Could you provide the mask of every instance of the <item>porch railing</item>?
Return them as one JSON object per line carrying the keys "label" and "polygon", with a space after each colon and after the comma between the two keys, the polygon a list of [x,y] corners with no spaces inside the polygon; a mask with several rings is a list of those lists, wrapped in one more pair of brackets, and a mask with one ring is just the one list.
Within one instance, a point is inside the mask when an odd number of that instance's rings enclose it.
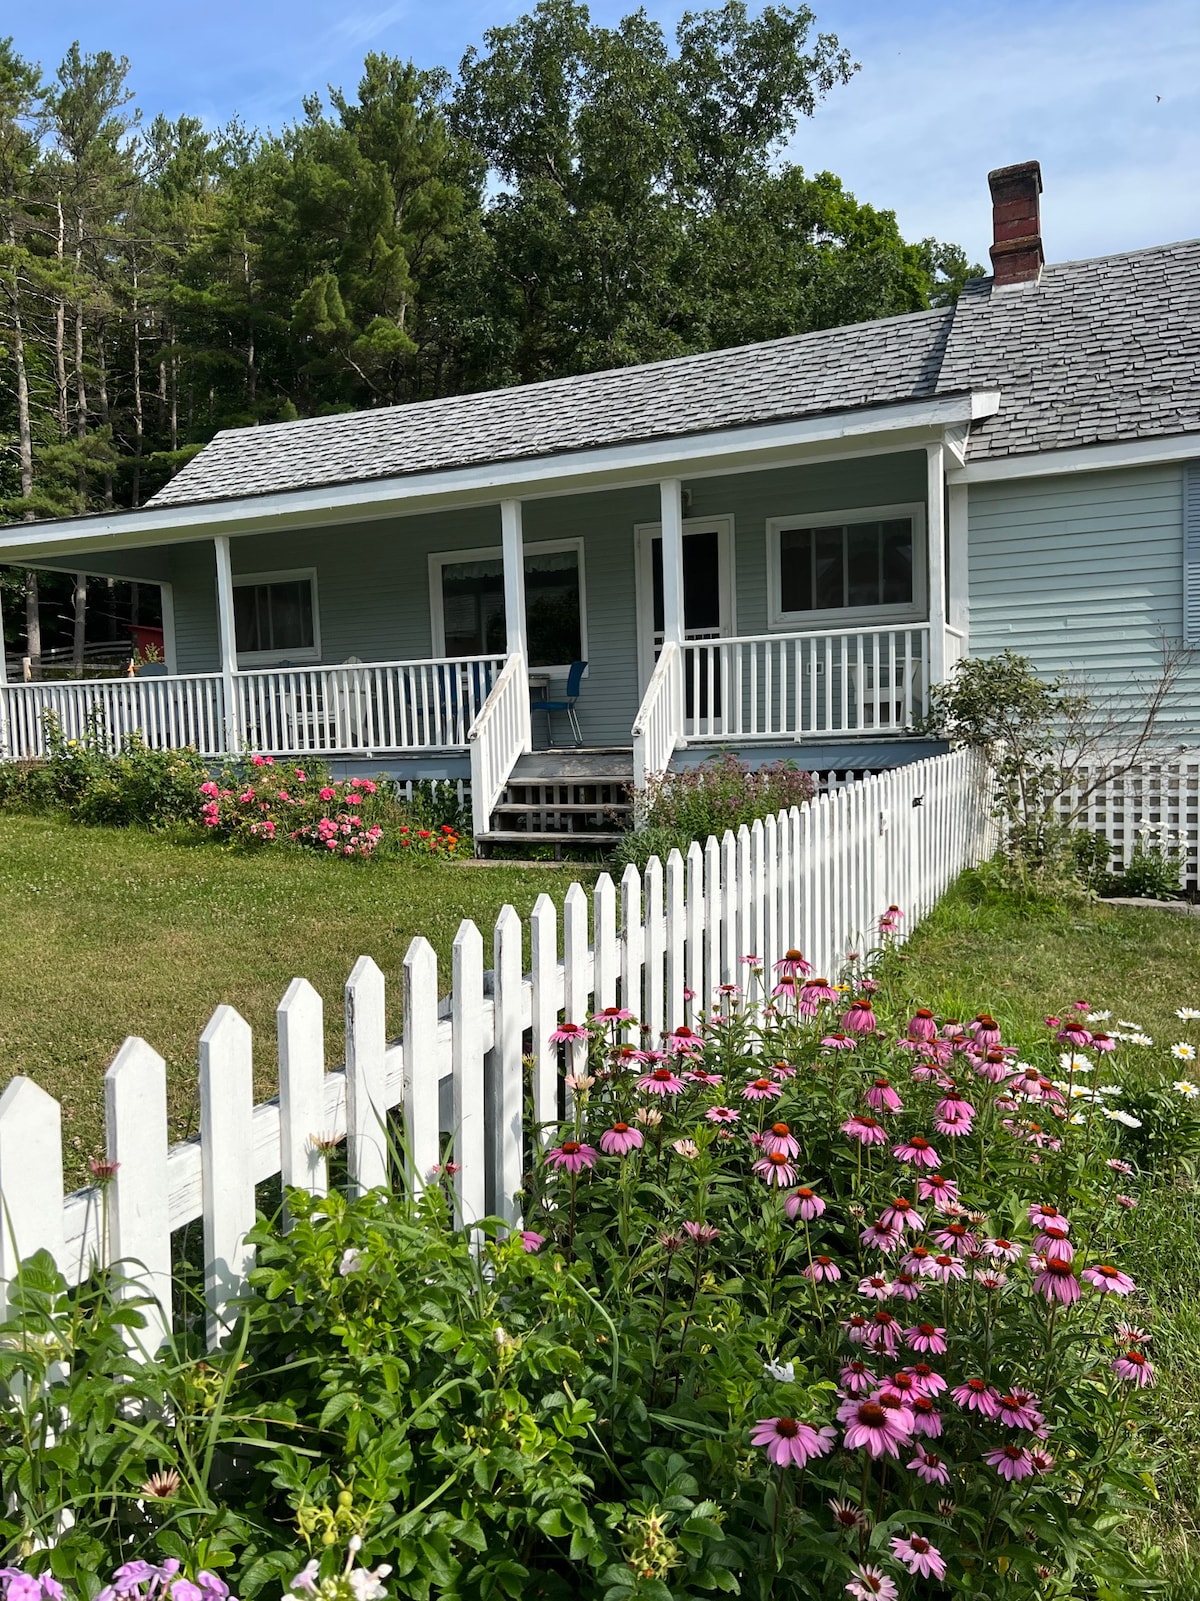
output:
{"label": "porch railing", "polygon": [[928,709],[930,625],[922,624],[909,627],[766,635],[687,641],[683,648],[683,713],[685,738],[699,741],[763,738],[801,739],[815,735],[901,733]]}
{"label": "porch railing", "polygon": [[280,756],[312,754],[370,755],[411,750],[466,749],[469,732],[504,667],[504,657],[491,657],[266,669],[238,673],[233,680],[234,717],[226,717],[225,688],[220,674],[145,676],[3,685],[0,689],[0,753],[13,760],[46,756],[46,713],[53,714],[66,739],[80,739],[97,723],[110,749],[117,750],[125,737],[137,731],[153,750],[194,746],[208,758],[230,754],[230,733],[242,749]]}
{"label": "porch railing", "polygon": [[634,788],[637,794],[644,790],[648,776],[665,772],[676,749],[684,737],[683,714],[683,656],[680,646],[673,640],[664,644],[632,728]]}
{"label": "porch railing", "polygon": [[488,831],[492,813],[520,755],[530,748],[530,698],[524,658],[520,652],[514,652],[508,658],[488,697],[469,730],[471,770],[472,828],[476,837]]}

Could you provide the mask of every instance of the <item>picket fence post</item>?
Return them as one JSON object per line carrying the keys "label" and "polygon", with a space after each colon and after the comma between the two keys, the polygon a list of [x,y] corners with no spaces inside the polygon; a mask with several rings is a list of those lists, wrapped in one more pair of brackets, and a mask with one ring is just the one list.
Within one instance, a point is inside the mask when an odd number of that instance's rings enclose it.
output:
{"label": "picket fence post", "polygon": [[388,1184],[388,1142],[386,1096],[386,1072],[385,979],[380,969],[370,957],[359,957],[345,986],[346,1089],[347,1099],[347,1162],[352,1194],[361,1195]]}
{"label": "picket fence post", "polygon": [[558,916],[554,902],[543,892],[537,898],[530,917],[531,965],[531,1021],[533,1068],[533,1118],[545,1137],[549,1125],[558,1119],[558,1048],[548,1039],[557,1027],[559,1005],[558,992],[559,979],[557,942]]}
{"label": "picket fence post", "polygon": [[663,866],[657,856],[650,856],[643,876],[644,920],[643,961],[644,965],[644,1005],[638,1015],[648,1031],[649,1040],[656,1045],[664,1029],[665,1005],[665,979],[664,966],[666,955],[667,927],[665,919]]}
{"label": "picket fence post", "polygon": [[490,1128],[492,1169],[495,1175],[495,1196],[492,1209],[512,1227],[521,1216],[517,1197],[523,1183],[523,1027],[522,922],[513,905],[504,905],[497,918],[494,933],[494,1043],[492,1055],[491,1091],[487,1105]]}
{"label": "picket fence post", "polygon": [[407,1184],[414,1197],[420,1194],[440,1158],[440,1097],[437,1067],[438,1014],[438,966],[436,954],[426,938],[417,935],[410,943],[403,961],[403,1028],[402,1047],[403,1069],[403,1115],[408,1166]]}
{"label": "picket fence post", "polygon": [[687,1009],[684,992],[687,986],[686,959],[689,931],[687,916],[687,887],[688,871],[683,855],[676,847],[669,852],[666,867],[666,929],[666,1003],[664,1025],[667,1030],[674,1030],[685,1022]]}
{"label": "picket fence post", "polygon": [[460,1221],[470,1225],[486,1215],[486,1143],[484,1111],[483,939],[473,921],[462,920],[452,945],[452,1115],[455,1157],[460,1170],[453,1176]]}
{"label": "picket fence post", "polygon": [[166,1061],[139,1037],[127,1037],[105,1075],[106,1156],[116,1167],[103,1201],[108,1213],[108,1242],[100,1241],[110,1261],[122,1264],[125,1276],[121,1294],[151,1299],[140,1308],[147,1322],[144,1331],[132,1331],[132,1342],[150,1357],[169,1334],[172,1320],[172,1265],[168,1178],[168,1128]]}
{"label": "picket fence post", "polygon": [[254,1261],[254,1250],[244,1239],[256,1220],[251,1135],[253,1108],[252,1040],[250,1026],[231,1006],[219,1005],[200,1038],[199,1062],[202,1189],[207,1344],[211,1350],[229,1330],[228,1305],[240,1292]]}
{"label": "picket fence post", "polygon": [[323,1134],[325,1073],[323,1001],[308,980],[296,977],[289,986],[276,1012],[280,1109],[281,1180],[285,1189],[302,1189],[315,1196],[325,1195],[328,1184],[327,1161],[320,1142]]}
{"label": "picket fence post", "polygon": [[13,1278],[21,1260],[41,1249],[48,1250],[62,1271],[66,1270],[63,1216],[62,1112],[57,1102],[29,1077],[19,1076],[10,1081],[0,1099],[0,1314],[7,1314],[7,1282]]}

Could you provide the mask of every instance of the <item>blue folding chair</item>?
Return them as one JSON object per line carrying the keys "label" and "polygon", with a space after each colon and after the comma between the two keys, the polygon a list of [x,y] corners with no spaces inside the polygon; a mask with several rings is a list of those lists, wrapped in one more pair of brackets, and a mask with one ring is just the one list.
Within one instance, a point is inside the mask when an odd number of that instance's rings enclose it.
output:
{"label": "blue folding chair", "polygon": [[578,748],[583,745],[582,734],[575,708],[579,693],[583,674],[588,664],[584,661],[577,661],[571,664],[567,678],[564,697],[558,700],[542,699],[531,702],[530,711],[546,713],[548,745],[553,746],[552,717],[554,713],[566,713]]}

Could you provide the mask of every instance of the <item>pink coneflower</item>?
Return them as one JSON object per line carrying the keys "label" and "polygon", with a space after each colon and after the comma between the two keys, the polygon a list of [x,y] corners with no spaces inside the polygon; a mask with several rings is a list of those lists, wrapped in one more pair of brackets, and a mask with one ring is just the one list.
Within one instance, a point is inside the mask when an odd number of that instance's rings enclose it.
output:
{"label": "pink coneflower", "polygon": [[933,1397],[945,1392],[948,1387],[948,1381],[927,1364],[921,1362],[912,1364],[902,1371],[911,1377],[918,1394]]}
{"label": "pink coneflower", "polygon": [[742,1096],[748,1100],[760,1100],[777,1098],[782,1091],[782,1086],[773,1079],[764,1077],[748,1082],[741,1091]]}
{"label": "pink coneflower", "polygon": [[983,1241],[982,1250],[984,1254],[1010,1264],[1018,1261],[1023,1253],[1023,1248],[1020,1244],[1003,1237],[997,1237]]}
{"label": "pink coneflower", "polygon": [[895,1355],[899,1342],[900,1326],[891,1314],[880,1308],[874,1314],[870,1322],[867,1342],[872,1348],[889,1356]]}
{"label": "pink coneflower", "polygon": [[917,1473],[924,1483],[944,1486],[949,1483],[949,1471],[947,1465],[935,1452],[918,1452],[914,1458],[906,1464],[908,1469]]}
{"label": "pink coneflower", "polygon": [[1034,1227],[1040,1229],[1050,1224],[1061,1228],[1068,1233],[1071,1225],[1065,1215],[1051,1204],[1032,1203],[1028,1209],[1028,1216],[1030,1224]]}
{"label": "pink coneflower", "polygon": [[1118,1343],[1135,1344],[1152,1343],[1152,1336],[1146,1329],[1122,1320],[1116,1324],[1112,1334],[1114,1338]]}
{"label": "pink coneflower", "polygon": [[1034,1253],[1067,1262],[1073,1261],[1074,1251],[1065,1228],[1056,1224],[1047,1224],[1035,1238],[1033,1244]]}
{"label": "pink coneflower", "polygon": [[873,1337],[873,1327],[868,1319],[859,1314],[852,1314],[839,1325],[852,1343],[866,1345]]}
{"label": "pink coneflower", "polygon": [[895,1113],[903,1110],[903,1103],[899,1095],[886,1077],[877,1077],[865,1093],[865,1099],[868,1105],[873,1111]]}
{"label": "pink coneflower", "polygon": [[973,1036],[980,1050],[987,1051],[999,1046],[1001,1039],[1001,1030],[993,1016],[984,1012],[977,1015],[968,1026],[969,1031]]}
{"label": "pink coneflower", "polygon": [[785,1201],[785,1213],[788,1218],[793,1220],[798,1217],[803,1221],[808,1222],[822,1215],[827,1207],[825,1201],[809,1188],[801,1186],[791,1192]]}
{"label": "pink coneflower", "polygon": [[931,1274],[935,1265],[935,1255],[927,1247],[919,1246],[913,1246],[902,1260],[904,1268],[920,1277],[924,1277]]}
{"label": "pink coneflower", "polygon": [[802,1004],[812,1006],[837,1003],[838,993],[825,977],[809,978],[800,991],[800,1000]]}
{"label": "pink coneflower", "polygon": [[780,1153],[793,1159],[801,1153],[799,1143],[791,1132],[789,1124],[782,1122],[777,1122],[764,1132],[762,1138],[763,1149],[768,1153]]}
{"label": "pink coneflower", "polygon": [[705,1222],[685,1221],[682,1225],[683,1232],[698,1246],[706,1247],[714,1243],[719,1236],[719,1230],[714,1226]]}
{"label": "pink coneflower", "polygon": [[699,1036],[687,1025],[682,1025],[676,1029],[667,1033],[664,1037],[664,1046],[669,1054],[701,1054],[703,1050],[703,1043]]}
{"label": "pink coneflower", "polygon": [[912,1415],[914,1435],[926,1438],[939,1438],[943,1431],[942,1417],[931,1397],[916,1395],[910,1403],[910,1411]]}
{"label": "pink coneflower", "polygon": [[920,1286],[917,1276],[911,1272],[902,1269],[895,1274],[893,1282],[893,1293],[896,1298],[911,1302],[919,1298],[920,1292]]}
{"label": "pink coneflower", "polygon": [[937,1039],[938,1030],[934,1014],[926,1008],[921,1008],[916,1010],[909,1022],[907,1032],[912,1039],[930,1042]]}
{"label": "pink coneflower", "polygon": [[546,1237],[533,1230],[519,1231],[517,1237],[523,1250],[528,1253],[536,1253],[545,1242]]}
{"label": "pink coneflower", "polygon": [[1086,1047],[1091,1043],[1092,1037],[1090,1032],[1078,1019],[1067,1019],[1060,1027],[1056,1036],[1059,1042],[1069,1045],[1074,1049],[1080,1049]]}
{"label": "pink coneflower", "polygon": [[1133,1168],[1131,1164],[1122,1160],[1114,1158],[1106,1159],[1105,1166],[1115,1173],[1127,1176],[1133,1173]]}
{"label": "pink coneflower", "polygon": [[683,1076],[685,1081],[711,1087],[716,1087],[721,1085],[723,1081],[722,1075],[711,1073],[700,1067],[688,1070]]}
{"label": "pink coneflower", "polygon": [[1006,1426],[1032,1432],[1043,1426],[1045,1419],[1040,1410],[1033,1404],[1034,1398],[1023,1390],[1014,1390],[998,1397],[996,1404],[996,1421]]}
{"label": "pink coneflower", "polygon": [[880,1219],[881,1226],[897,1230],[907,1229],[917,1232],[924,1228],[924,1220],[909,1201],[903,1197],[895,1197],[883,1210]]}
{"label": "pink coneflower", "polygon": [[781,959],[774,964],[777,972],[794,978],[798,976],[807,976],[812,973],[812,967],[804,958],[800,950],[793,948],[789,948]]}
{"label": "pink coneflower", "polygon": [[756,1422],[751,1431],[751,1443],[765,1448],[769,1462],[781,1467],[793,1466],[803,1469],[810,1460],[825,1455],[832,1450],[837,1438],[836,1430],[829,1425],[818,1428],[790,1418],[772,1418]]}
{"label": "pink coneflower", "polygon": [[790,1157],[784,1151],[768,1151],[760,1160],[753,1164],[752,1171],[763,1179],[769,1186],[788,1187],[795,1183],[796,1173]]}
{"label": "pink coneflower", "polygon": [[901,1162],[919,1167],[934,1168],[940,1166],[940,1157],[929,1141],[918,1135],[894,1147],[892,1153],[895,1158]]}
{"label": "pink coneflower", "polygon": [[946,1564],[941,1555],[928,1539],[919,1534],[912,1534],[905,1537],[895,1537],[889,1542],[893,1553],[906,1567],[910,1575],[919,1575],[940,1581],[945,1578]]}
{"label": "pink coneflower", "polygon": [[956,1202],[958,1195],[958,1187],[956,1182],[936,1173],[929,1173],[918,1176],[917,1189],[918,1199],[931,1201],[944,1211],[946,1203]]}
{"label": "pink coneflower", "polygon": [[895,1405],[888,1405],[882,1400],[851,1398],[839,1408],[837,1416],[846,1426],[843,1442],[845,1449],[853,1450],[863,1447],[875,1459],[888,1455],[898,1459],[900,1442],[909,1439],[912,1433],[912,1417],[897,1397]]}
{"label": "pink coneflower", "polygon": [[1103,1294],[1127,1295],[1135,1289],[1135,1284],[1131,1277],[1108,1263],[1086,1267],[1081,1274],[1083,1281],[1091,1285]]}
{"label": "pink coneflower", "polygon": [[879,925],[881,932],[887,932],[895,929],[903,918],[904,914],[895,903],[889,905],[880,919]]}
{"label": "pink coneflower", "polygon": [[851,1034],[862,1034],[874,1032],[877,1026],[874,1012],[869,997],[861,996],[854,1000],[843,1016],[842,1023],[844,1030]]}
{"label": "pink coneflower", "polygon": [[589,1038],[589,1030],[583,1025],[570,1022],[564,1022],[548,1036],[550,1043],[556,1043],[573,1044],[578,1042],[585,1041]]}
{"label": "pink coneflower", "polygon": [[852,1138],[857,1139],[863,1146],[868,1146],[886,1143],[888,1139],[887,1129],[875,1119],[864,1115],[856,1115],[841,1125],[841,1131]]}
{"label": "pink coneflower", "polygon": [[1092,1033],[1090,1041],[1090,1048],[1100,1053],[1109,1053],[1115,1051],[1117,1041],[1106,1033]]}
{"label": "pink coneflower", "polygon": [[875,1388],[878,1382],[876,1374],[861,1360],[853,1360],[842,1367],[839,1378],[841,1387],[851,1396],[864,1394]]}
{"label": "pink coneflower", "polygon": [[660,1066],[641,1076],[637,1082],[637,1088],[643,1092],[659,1096],[677,1095],[684,1090],[684,1082],[670,1067]]}
{"label": "pink coneflower", "polygon": [[1073,1265],[1059,1258],[1041,1258],[1040,1267],[1034,1280],[1034,1288],[1046,1297],[1048,1302],[1069,1305],[1079,1300],[1081,1293],[1080,1284],[1074,1273]]}
{"label": "pink coneflower", "polygon": [[1002,1050],[991,1050],[974,1059],[973,1065],[976,1072],[990,1083],[999,1084],[1009,1077],[1010,1059]]}
{"label": "pink coneflower", "polygon": [[[857,1601],[896,1601],[898,1590],[894,1581],[873,1565],[863,1564],[854,1570],[852,1578],[842,1588]],[[891,925],[885,930],[881,919],[881,931],[891,932],[896,925]]]}
{"label": "pink coneflower", "polygon": [[859,1293],[881,1301],[890,1298],[892,1291],[892,1284],[887,1278],[879,1275],[874,1275],[860,1280],[858,1286]]}
{"label": "pink coneflower", "polygon": [[1113,1197],[1116,1204],[1123,1209],[1128,1210],[1136,1209],[1139,1203],[1136,1198],[1126,1194],[1118,1194]]}
{"label": "pink coneflower", "polygon": [[720,1124],[732,1124],[739,1120],[740,1114],[737,1110],[724,1106],[715,1106],[708,1109],[705,1114],[707,1120]]}
{"label": "pink coneflower", "polygon": [[947,1253],[940,1253],[934,1257],[929,1276],[935,1280],[944,1284],[956,1280],[964,1279],[966,1275],[966,1267],[961,1259]]}
{"label": "pink coneflower", "polygon": [[965,1122],[969,1125],[976,1115],[974,1106],[956,1090],[949,1090],[935,1106],[935,1115],[951,1122]]}
{"label": "pink coneflower", "polygon": [[596,1080],[594,1076],[587,1073],[565,1075],[564,1082],[568,1089],[576,1093],[584,1093],[594,1086]]}
{"label": "pink coneflower", "polygon": [[841,1031],[835,1030],[824,1036],[820,1042],[823,1047],[838,1050],[851,1050],[856,1048],[857,1042],[853,1037]]}
{"label": "pink coneflower", "polygon": [[772,998],[786,997],[793,1000],[797,998],[797,981],[793,976],[786,974],[780,974],[771,992]]}
{"label": "pink coneflower", "polygon": [[797,1069],[783,1061],[777,1061],[771,1065],[769,1070],[772,1076],[782,1082],[796,1075]]}
{"label": "pink coneflower", "polygon": [[828,1502],[835,1524],[843,1530],[854,1530],[866,1527],[868,1520],[865,1514],[854,1504],[833,1496]]}
{"label": "pink coneflower", "polygon": [[613,1055],[616,1062],[619,1066],[628,1068],[646,1063],[653,1059],[651,1053],[627,1044],[617,1047]]}
{"label": "pink coneflower", "polygon": [[635,1021],[633,1011],[623,1007],[609,1006],[591,1015],[591,1021],[596,1024],[607,1025]]}
{"label": "pink coneflower", "polygon": [[1034,1465],[1029,1451],[1026,1447],[1009,1443],[984,1454],[984,1461],[995,1468],[999,1475],[1010,1482],[1017,1482],[1034,1474]]}
{"label": "pink coneflower", "polygon": [[968,1043],[973,1043],[973,1038],[963,1026],[959,1020],[952,1018],[944,1019],[940,1032],[941,1037],[957,1045],[964,1045]]}
{"label": "pink coneflower", "polygon": [[860,1241],[869,1248],[877,1249],[886,1254],[895,1251],[902,1242],[902,1234],[899,1229],[886,1227],[881,1219],[860,1232]]}
{"label": "pink coneflower", "polygon": [[1042,1446],[1031,1446],[1029,1452],[1035,1474],[1042,1475],[1051,1472],[1055,1465],[1055,1456]]}
{"label": "pink coneflower", "polygon": [[1115,1375],[1124,1382],[1132,1384],[1138,1388],[1147,1388],[1155,1383],[1155,1370],[1149,1359],[1141,1352],[1135,1349],[1129,1349],[1117,1357],[1110,1365]]}
{"label": "pink coneflower", "polygon": [[841,1278],[841,1271],[833,1260],[827,1256],[816,1256],[802,1272],[802,1276],[807,1278],[814,1282],[835,1282]]}
{"label": "pink coneflower", "polygon": [[958,1406],[968,1412],[975,1412],[990,1420],[994,1420],[998,1415],[999,1392],[983,1378],[972,1377],[967,1379],[952,1390],[951,1397]]}
{"label": "pink coneflower", "polygon": [[569,1140],[546,1153],[546,1162],[575,1174],[594,1166],[598,1154],[595,1148],[585,1143]]}
{"label": "pink coneflower", "polygon": [[944,1355],[947,1349],[946,1337],[946,1329],[929,1323],[920,1323],[905,1331],[905,1341],[911,1350],[921,1355]]}
{"label": "pink coneflower", "polygon": [[986,1291],[995,1291],[1004,1287],[1008,1281],[1008,1275],[1001,1270],[985,1268],[977,1268],[974,1273],[975,1280]]}
{"label": "pink coneflower", "polygon": [[951,1221],[934,1234],[935,1243],[944,1251],[954,1255],[965,1256],[977,1254],[979,1249],[978,1237],[962,1223]]}
{"label": "pink coneflower", "polygon": [[643,1146],[644,1141],[642,1133],[623,1122],[616,1122],[600,1136],[599,1143],[600,1150],[606,1154],[624,1155]]}
{"label": "pink coneflower", "polygon": [[920,1395],[919,1385],[910,1373],[902,1370],[884,1381],[874,1398],[883,1402],[885,1397],[897,1397],[906,1408],[911,1409],[912,1402]]}

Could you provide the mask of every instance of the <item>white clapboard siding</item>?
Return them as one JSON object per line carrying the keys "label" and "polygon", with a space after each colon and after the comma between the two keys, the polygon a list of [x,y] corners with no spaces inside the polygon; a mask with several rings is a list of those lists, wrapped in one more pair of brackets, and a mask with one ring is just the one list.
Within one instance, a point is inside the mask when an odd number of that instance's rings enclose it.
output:
{"label": "white clapboard siding", "polygon": [[[985,775],[969,753],[959,752],[822,789],[810,804],[649,863],[644,874],[627,867],[618,887],[603,873],[590,896],[573,883],[559,908],[541,894],[529,919],[530,973],[523,972],[524,925],[513,908],[503,907],[492,934],[493,967],[485,973],[483,936],[466,920],[454,939],[450,997],[441,1001],[437,957],[424,937],[413,938],[402,964],[403,1037],[387,1038],[385,974],[366,956],[355,963],[346,987],[346,1067],[327,1071],[321,999],[304,979],[293,980],[277,1009],[278,1098],[254,1107],[251,1031],[234,1009],[219,1006],[200,1039],[200,1136],[168,1147],[165,1064],[145,1040],[127,1039],[106,1075],[107,1156],[118,1167],[108,1184],[63,1196],[61,1116],[57,1103],[29,1079],[15,1078],[0,1097],[0,1298],[20,1259],[44,1247],[76,1284],[99,1262],[120,1262],[152,1309],[140,1344],[152,1349],[180,1313],[172,1303],[172,1232],[202,1218],[208,1340],[224,1338],[253,1257],[245,1237],[255,1218],[255,1187],[272,1179],[319,1196],[326,1190],[328,1151],[345,1138],[349,1184],[358,1193],[402,1180],[416,1193],[452,1160],[454,1203],[468,1225],[493,1212],[516,1227],[533,1129],[549,1140],[569,1095],[562,1078],[583,1068],[586,1047],[550,1043],[561,1021],[577,1023],[619,999],[658,1037],[662,1030],[695,1023],[715,1003],[719,984],[751,982],[742,958],[757,956],[769,988],[775,960],[797,945],[820,972],[834,977],[848,950],[868,948],[881,912],[893,901],[904,910],[907,935],[959,872],[993,848]],[[1195,809],[1200,766],[1182,762],[1141,779],[1140,804]],[[397,1172],[387,1116],[398,1107],[402,1114],[394,1144],[405,1170]],[[527,1107],[525,1056],[533,1058]],[[1112,813],[1118,787],[1102,803]]]}

